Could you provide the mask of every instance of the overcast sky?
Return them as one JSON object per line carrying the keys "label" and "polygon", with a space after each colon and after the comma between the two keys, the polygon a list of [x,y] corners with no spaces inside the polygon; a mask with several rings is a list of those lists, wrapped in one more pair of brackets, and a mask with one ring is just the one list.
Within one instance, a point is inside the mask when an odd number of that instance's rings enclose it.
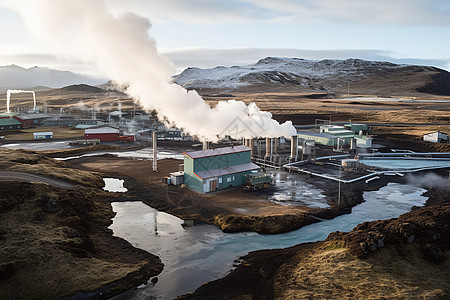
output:
{"label": "overcast sky", "polygon": [[[188,66],[211,67],[219,65],[227,66],[252,63],[267,56],[279,56],[315,59],[335,58],[339,59],[356,58],[438,66],[450,70],[450,1],[444,0],[260,0],[105,0],[106,5],[115,16],[129,11],[148,18],[153,25],[148,34],[156,39],[159,51],[174,61],[178,72]],[[7,0],[0,0],[0,65],[16,64],[25,67],[42,66],[93,74],[99,73],[95,66],[80,63],[68,58],[54,57],[51,50],[35,42],[25,28],[19,14],[7,8]]]}

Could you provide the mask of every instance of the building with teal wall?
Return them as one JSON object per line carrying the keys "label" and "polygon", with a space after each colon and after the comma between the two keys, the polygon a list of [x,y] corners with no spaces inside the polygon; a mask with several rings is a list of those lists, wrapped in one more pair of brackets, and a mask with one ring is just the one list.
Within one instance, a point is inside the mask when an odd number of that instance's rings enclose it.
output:
{"label": "building with teal wall", "polygon": [[240,186],[245,184],[245,175],[250,173],[259,169],[257,165],[251,162],[251,148],[242,145],[238,146],[221,148],[188,152],[184,153],[184,183],[189,187],[203,193],[219,190],[231,187]]}
{"label": "building with teal wall", "polygon": [[322,145],[331,146],[337,146],[338,141],[337,143],[338,138],[337,136],[326,133],[305,132],[298,132],[298,137],[299,139],[308,140],[313,140],[317,143]]}
{"label": "building with teal wall", "polygon": [[361,134],[359,133],[367,134],[367,133],[369,130],[369,128],[367,124],[351,123],[347,123],[349,124],[344,124],[344,127],[348,130],[352,131],[353,132],[356,134]]}

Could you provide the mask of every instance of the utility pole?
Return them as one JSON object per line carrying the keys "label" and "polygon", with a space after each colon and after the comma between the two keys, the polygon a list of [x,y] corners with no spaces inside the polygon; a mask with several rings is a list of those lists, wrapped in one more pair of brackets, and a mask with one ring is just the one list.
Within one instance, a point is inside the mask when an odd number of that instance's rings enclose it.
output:
{"label": "utility pole", "polygon": [[342,205],[341,204],[341,167],[339,167],[339,176],[338,180],[339,178],[338,185],[338,206]]}
{"label": "utility pole", "polygon": [[152,133],[152,138],[153,156],[153,172],[158,172],[157,165],[157,132],[155,129]]}

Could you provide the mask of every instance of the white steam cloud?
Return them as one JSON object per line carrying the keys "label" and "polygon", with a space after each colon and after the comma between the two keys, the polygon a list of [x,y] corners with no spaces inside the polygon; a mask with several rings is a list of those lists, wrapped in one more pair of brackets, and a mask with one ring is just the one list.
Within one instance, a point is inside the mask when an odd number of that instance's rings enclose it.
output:
{"label": "white steam cloud", "polygon": [[407,174],[406,178],[409,184],[426,188],[435,188],[446,189],[450,190],[450,179],[442,177],[434,173],[430,172],[430,173],[423,174],[417,175],[419,174]]}
{"label": "white steam cloud", "polygon": [[170,83],[171,76],[175,73],[175,68],[167,59],[158,54],[155,40],[147,35],[151,25],[148,19],[129,13],[116,17],[109,13],[102,0],[23,0],[10,2],[17,9],[25,21],[30,31],[44,43],[49,43],[58,55],[69,55],[85,61],[93,62],[112,79],[120,85],[128,86],[126,93],[141,104],[147,110],[156,110],[160,119],[165,120],[191,134],[203,139],[212,140],[229,135],[236,138],[292,136],[297,133],[290,121],[280,125],[269,112],[262,111],[254,104],[246,105],[242,102],[234,101],[221,102],[212,108],[194,91],[189,92],[177,85]]}
{"label": "white steam cloud", "polygon": [[20,93],[32,93],[33,95],[34,106],[33,107],[34,111],[36,108],[36,101],[35,92],[33,91],[20,90],[16,90],[8,89],[7,92],[7,98],[6,105],[7,109],[6,112],[9,113],[10,113],[10,100],[11,94]]}

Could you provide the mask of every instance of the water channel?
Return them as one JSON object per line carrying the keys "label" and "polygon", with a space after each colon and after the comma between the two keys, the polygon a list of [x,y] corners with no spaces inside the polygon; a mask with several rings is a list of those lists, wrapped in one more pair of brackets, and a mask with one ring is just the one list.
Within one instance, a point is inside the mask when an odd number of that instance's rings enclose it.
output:
{"label": "water channel", "polygon": [[116,236],[122,237],[136,247],[143,249],[160,257],[165,265],[163,271],[158,277],[159,281],[154,285],[150,283],[115,297],[114,299],[171,299],[188,292],[192,292],[202,284],[225,276],[232,268],[235,260],[251,251],[265,249],[283,248],[306,242],[324,240],[330,232],[339,231],[348,231],[358,224],[363,222],[396,217],[410,210],[411,206],[422,206],[428,198],[421,195],[427,190],[413,186],[391,183],[377,191],[364,192],[365,202],[354,207],[351,214],[340,216],[334,219],[312,224],[288,233],[275,235],[264,235],[251,232],[232,234],[225,234],[213,225],[203,225],[186,228],[181,227],[182,220],[173,216],[156,210],[140,202],[121,202],[113,203],[113,210],[117,213],[110,227]]}

